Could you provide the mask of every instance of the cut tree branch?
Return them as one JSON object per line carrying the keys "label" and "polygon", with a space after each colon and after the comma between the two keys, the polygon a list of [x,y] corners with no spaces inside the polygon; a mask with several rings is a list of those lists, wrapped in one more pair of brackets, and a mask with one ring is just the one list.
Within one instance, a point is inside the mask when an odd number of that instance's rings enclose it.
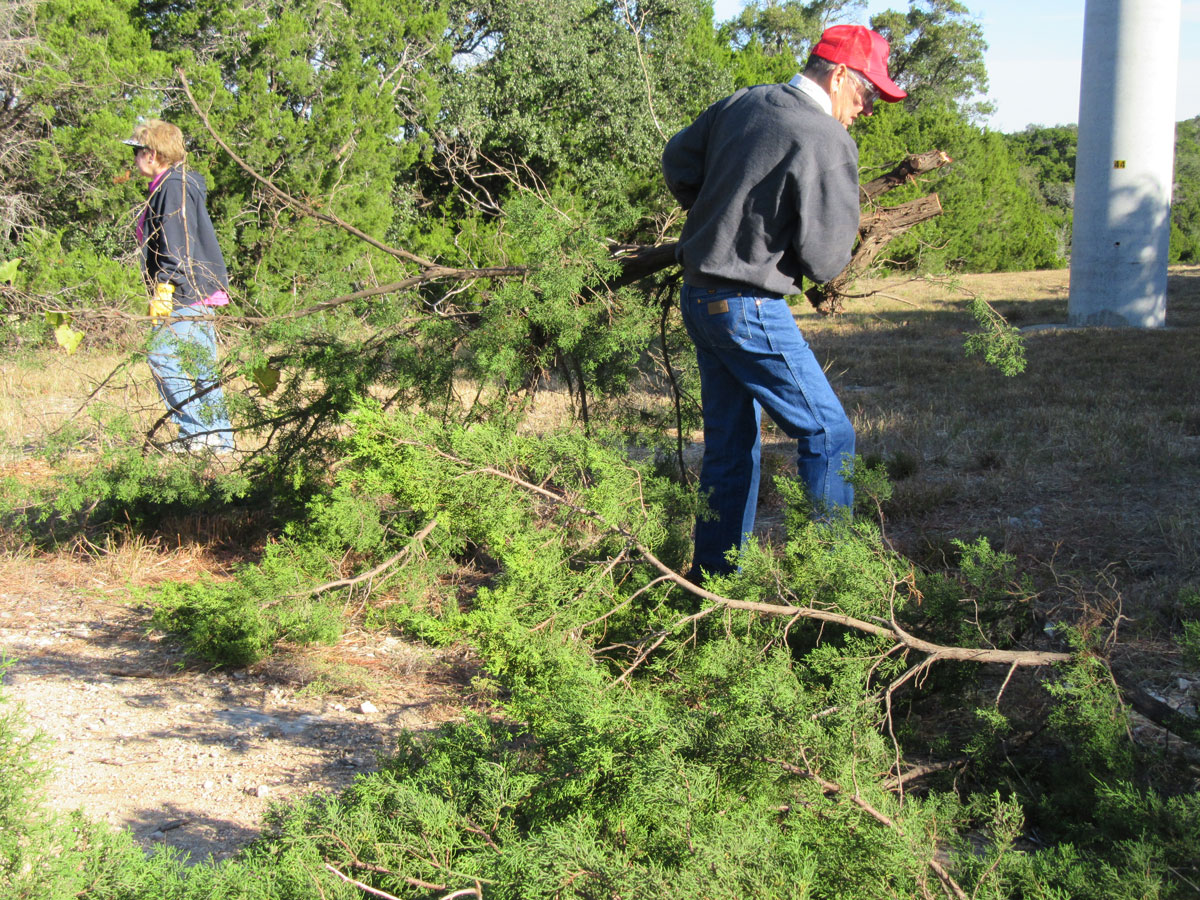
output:
{"label": "cut tree branch", "polygon": [[486,474],[505,480],[529,492],[545,498],[590,519],[609,532],[624,537],[655,568],[668,580],[691,593],[725,608],[791,618],[802,618],[834,624],[884,638],[927,655],[923,665],[945,660],[1002,664],[1012,666],[1044,666],[1069,661],[1072,654],[1046,651],[1018,650],[1004,650],[950,646],[929,642],[910,634],[895,622],[885,625],[869,622],[836,612],[810,607],[736,600],[722,596],[692,583],[661,561],[628,529],[608,522],[603,516],[572,501],[570,497],[491,466],[478,466],[469,461],[422,442],[397,440],[396,444],[422,449],[465,468],[473,474]]}
{"label": "cut tree branch", "polygon": [[[897,163],[891,170],[860,187],[860,196],[865,207],[860,218],[859,231],[860,239],[850,263],[845,270],[829,283],[809,290],[805,297],[821,312],[840,312],[846,285],[870,266],[886,244],[915,225],[941,214],[942,210],[939,198],[933,194],[891,208],[875,206],[876,198],[897,187],[914,182],[920,177],[952,163],[952,159],[943,151],[933,150],[911,155]],[[621,273],[607,284],[614,289],[634,283],[674,264],[677,241],[650,246],[623,245],[612,254],[621,264]]]}

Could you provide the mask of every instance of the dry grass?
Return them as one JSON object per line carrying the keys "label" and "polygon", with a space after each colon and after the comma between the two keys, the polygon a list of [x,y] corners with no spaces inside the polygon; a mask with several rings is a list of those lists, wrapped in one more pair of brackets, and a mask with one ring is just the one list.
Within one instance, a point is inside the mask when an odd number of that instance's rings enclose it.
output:
{"label": "dry grass", "polygon": [[11,463],[54,441],[55,436],[70,432],[77,447],[95,447],[106,438],[97,420],[128,417],[135,428],[147,429],[162,414],[162,404],[145,361],[133,361],[128,353],[82,351],[69,356],[56,349],[41,349],[5,359],[0,366],[0,461]]}
{"label": "dry grass", "polygon": [[1161,330],[1029,330],[1026,335],[1029,368],[1023,375],[1008,379],[975,360],[963,360],[962,333],[973,328],[963,302],[973,294],[989,301],[1019,327],[1066,322],[1069,273],[1065,271],[964,276],[952,287],[891,281],[864,285],[883,293],[859,302],[833,322],[801,312],[801,324],[858,428],[860,453],[891,463],[899,478],[887,511],[890,536],[916,558],[939,562],[950,538],[982,534],[1035,568],[1050,564],[1086,572],[1113,571],[1127,611],[1151,626],[1166,623],[1153,614],[1170,610],[1178,589],[1199,576],[1196,503],[1200,481],[1200,373],[1195,362],[1200,344],[1200,266],[1172,269],[1168,298],[1168,327]]}

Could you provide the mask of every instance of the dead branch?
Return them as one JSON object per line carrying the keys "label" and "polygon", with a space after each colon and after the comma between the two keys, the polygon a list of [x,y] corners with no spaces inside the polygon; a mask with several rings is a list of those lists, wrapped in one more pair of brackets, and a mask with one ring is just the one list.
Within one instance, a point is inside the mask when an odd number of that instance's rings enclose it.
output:
{"label": "dead branch", "polygon": [[943,210],[938,195],[934,193],[894,207],[880,207],[864,212],[860,224],[860,239],[850,263],[841,273],[828,283],[810,288],[805,295],[815,309],[824,313],[841,312],[846,286],[860,276],[869,268],[886,245],[915,225],[941,214]]}
{"label": "dead branch", "polygon": [[927,174],[953,162],[947,154],[940,150],[933,150],[923,153],[911,155],[899,163],[890,171],[859,187],[861,200],[864,204],[870,203],[877,197],[899,186],[916,181],[918,177]]}
{"label": "dead branch", "polygon": [[[874,200],[889,191],[951,163],[952,159],[943,151],[933,150],[911,155],[897,163],[890,171],[860,187],[860,195],[865,208],[860,219],[858,244],[851,261],[845,270],[829,283],[809,290],[805,296],[821,312],[840,312],[846,285],[870,267],[886,244],[920,222],[941,214],[942,210],[939,198],[933,194],[891,208],[877,207]],[[624,245],[614,250],[613,257],[621,263],[621,273],[606,284],[612,289],[631,284],[674,264],[677,242],[673,241],[653,246]]]}

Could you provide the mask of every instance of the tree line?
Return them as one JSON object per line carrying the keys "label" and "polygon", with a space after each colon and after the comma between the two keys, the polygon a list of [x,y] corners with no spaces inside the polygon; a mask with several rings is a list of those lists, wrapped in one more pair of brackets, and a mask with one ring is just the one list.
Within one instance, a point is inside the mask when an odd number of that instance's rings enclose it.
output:
{"label": "tree line", "polygon": [[[233,11],[208,0],[180,3],[151,0],[19,0],[0,19],[5,38],[0,67],[0,256],[23,259],[18,283],[33,296],[58,296],[71,305],[132,302],[141,292],[128,260],[133,248],[130,219],[143,191],[118,143],[139,116],[161,116],[178,122],[192,140],[191,164],[210,178],[213,210],[243,307],[270,314],[292,307],[297,297],[346,293],[391,274],[367,261],[363,247],[282,205],[217,145],[212,134],[222,135],[247,163],[293,196],[311,198],[361,229],[449,266],[502,265],[528,252],[507,238],[504,212],[511,201],[536,196],[613,242],[655,242],[678,223],[656,167],[663,141],[708,104],[738,86],[790,78],[825,24],[855,15],[851,0],[753,2],[730,22],[716,23],[706,0],[572,0],[547,10],[524,0],[391,4],[373,2],[252,4]],[[881,109],[855,126],[865,180],[909,153],[941,148],[956,162],[935,179],[946,213],[894,245],[883,261],[892,266],[986,272],[1062,266],[1068,252],[1074,131],[1036,128],[1008,137],[986,130],[985,34],[958,0],[915,0],[906,11],[887,10],[870,23],[891,39],[897,80],[911,95],[906,103]],[[1171,261],[1193,261],[1199,240],[1195,121],[1181,124]],[[210,127],[185,100],[176,70],[189,76]]]}

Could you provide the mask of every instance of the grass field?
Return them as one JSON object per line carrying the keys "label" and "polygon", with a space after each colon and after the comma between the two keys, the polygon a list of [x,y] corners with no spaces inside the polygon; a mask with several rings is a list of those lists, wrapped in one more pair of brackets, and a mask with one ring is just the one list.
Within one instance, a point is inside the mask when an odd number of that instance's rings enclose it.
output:
{"label": "grass field", "polygon": [[832,322],[807,314],[800,319],[859,430],[861,453],[885,462],[895,481],[895,496],[885,509],[887,528],[894,542],[917,560],[937,564],[949,538],[981,534],[1019,557],[1046,587],[1081,583],[1121,601],[1137,633],[1148,637],[1172,626],[1174,601],[1180,589],[1200,577],[1200,514],[1196,506],[1200,476],[1200,374],[1195,363],[1200,343],[1200,268],[1173,269],[1169,282],[1168,327],[1162,330],[1030,329],[1026,332],[1028,364],[1025,374],[1007,378],[975,359],[963,360],[961,332],[973,326],[961,307],[963,296],[979,295],[1021,328],[1067,321],[1068,280],[1066,271],[965,276],[951,288],[886,281],[865,286],[881,292]]}

